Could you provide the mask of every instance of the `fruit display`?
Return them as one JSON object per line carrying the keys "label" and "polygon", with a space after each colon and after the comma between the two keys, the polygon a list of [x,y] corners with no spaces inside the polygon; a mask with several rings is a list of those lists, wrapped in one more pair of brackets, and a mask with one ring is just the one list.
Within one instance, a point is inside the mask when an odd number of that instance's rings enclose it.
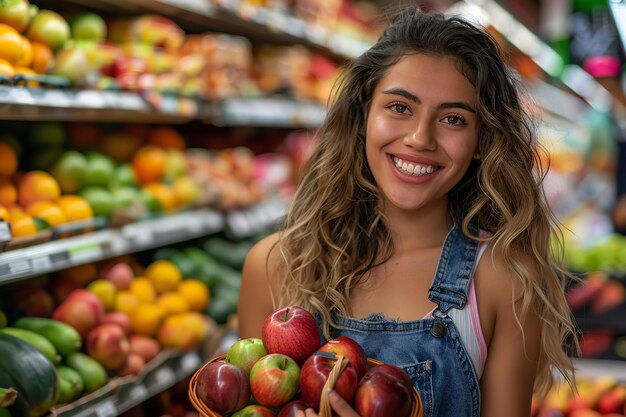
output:
{"label": "fruit display", "polygon": [[22,127],[13,126],[10,134],[0,139],[0,157],[5,161],[4,174],[0,179],[0,217],[10,224],[13,238],[35,235],[43,231],[51,231],[53,237],[58,237],[75,224],[90,226],[97,222],[117,226],[151,216],[162,215],[202,207],[211,207],[222,210],[244,207],[260,202],[268,192],[254,176],[254,153],[242,147],[213,150],[187,148],[184,137],[170,126],[108,127],[86,136],[95,126],[41,122]]}
{"label": "fruit display", "polygon": [[561,383],[553,387],[546,397],[541,399],[536,396],[533,397],[531,416],[536,417],[550,416],[555,417],[598,417],[605,416],[616,417],[626,415],[626,387],[622,382],[611,376],[596,376],[580,375],[576,381],[576,392],[567,384]]}
{"label": "fruit display", "polygon": [[421,415],[421,400],[405,371],[394,365],[379,363],[367,358],[363,349],[350,338],[342,337],[321,344],[320,334],[315,317],[307,311],[297,306],[289,306],[275,311],[265,318],[261,338],[238,339],[228,347],[224,356],[218,356],[209,361],[194,374],[189,385],[189,395],[193,404],[203,415],[264,416],[289,416],[298,411],[310,406],[323,416],[330,416],[328,389],[332,389],[355,407],[359,414],[366,417],[393,415],[401,417]]}

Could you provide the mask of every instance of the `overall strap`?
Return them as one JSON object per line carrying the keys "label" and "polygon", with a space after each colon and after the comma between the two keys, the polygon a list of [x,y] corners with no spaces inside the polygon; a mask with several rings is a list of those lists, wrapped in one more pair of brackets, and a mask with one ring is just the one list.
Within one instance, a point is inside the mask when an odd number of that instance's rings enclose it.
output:
{"label": "overall strap", "polygon": [[[476,257],[478,242],[468,238],[464,235],[460,226],[455,223],[447,235],[443,245],[436,273],[428,293],[429,299],[439,305],[436,312],[445,314],[453,307],[461,310],[467,303],[467,295],[471,274],[473,270]],[[471,234],[477,233],[475,226],[470,225]]]}

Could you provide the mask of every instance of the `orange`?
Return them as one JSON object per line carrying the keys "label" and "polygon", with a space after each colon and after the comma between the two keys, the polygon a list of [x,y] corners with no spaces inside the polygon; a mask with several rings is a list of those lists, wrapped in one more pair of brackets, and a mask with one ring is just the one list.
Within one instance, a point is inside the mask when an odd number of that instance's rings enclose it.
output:
{"label": "orange", "polygon": [[161,126],[153,128],[148,137],[148,143],[159,146],[166,149],[173,149],[184,150],[186,147],[185,141],[182,135],[177,131],[173,128],[168,126]]}
{"label": "orange", "polygon": [[162,307],[155,304],[139,304],[129,315],[132,331],[136,333],[148,336],[152,336],[156,334],[166,316],[166,314]]}
{"label": "orange", "polygon": [[9,176],[16,172],[18,166],[18,162],[17,155],[14,149],[10,145],[5,142],[0,142],[0,176]]}
{"label": "orange", "polygon": [[191,309],[192,310],[201,312],[206,309],[210,301],[210,292],[208,287],[202,282],[195,279],[190,278],[182,281],[178,287],[177,292],[183,296],[187,301]]}
{"label": "orange", "polygon": [[139,306],[140,302],[135,295],[128,290],[122,290],[117,292],[114,302],[113,306],[113,310],[119,312],[125,313],[130,316],[131,313]]}
{"label": "orange", "polygon": [[52,64],[53,59],[53,55],[52,51],[49,46],[39,42],[31,41],[30,44],[32,57],[30,67],[36,72],[40,74],[44,74],[48,72]]}
{"label": "orange", "polygon": [[38,231],[33,218],[29,215],[25,214],[25,215],[18,217],[17,219],[13,218],[11,222],[10,221],[12,237],[18,237],[32,235],[36,234]]}
{"label": "orange", "polygon": [[21,57],[15,62],[14,66],[25,67],[30,67],[32,63],[33,57],[33,52],[31,44],[29,40],[25,37],[20,35],[22,41],[23,53]]}
{"label": "orange", "polygon": [[67,194],[69,195],[64,195],[57,199],[57,204],[65,216],[68,223],[71,222],[91,219],[94,215],[91,207],[85,199],[77,195]]}
{"label": "orange", "polygon": [[17,200],[17,191],[14,185],[9,179],[5,178],[0,178],[0,204],[6,206],[10,206],[15,204]]}
{"label": "orange", "polygon": [[30,171],[25,174],[19,182],[18,187],[18,200],[21,205],[25,207],[37,201],[53,201],[59,198],[60,194],[60,188],[56,179],[46,172],[42,171]]}
{"label": "orange", "polygon": [[141,303],[152,303],[156,299],[157,293],[155,288],[151,281],[145,277],[135,277],[132,281],[129,290],[137,299]]}
{"label": "orange", "polygon": [[[23,59],[26,52],[25,42],[23,40],[23,36],[13,29],[6,25],[0,23],[0,58],[7,60],[9,63],[14,64]],[[9,28],[12,30],[7,30],[4,26]]]}
{"label": "orange", "polygon": [[159,294],[176,290],[182,279],[182,275],[180,271],[173,262],[165,260],[157,260],[148,266],[145,271],[145,275],[152,283]]}
{"label": "orange", "polygon": [[11,215],[9,211],[6,207],[0,205],[0,221],[10,222],[11,218]]}
{"label": "orange", "polygon": [[158,182],[151,182],[153,183],[146,184],[144,188],[151,196],[155,198],[163,209],[167,212],[173,211],[177,208],[178,204],[174,190],[166,184]]}
{"label": "orange", "polygon": [[166,154],[165,150],[157,146],[149,145],[139,149],[132,159],[132,164],[137,180],[142,184],[158,181],[163,177],[166,167]]}
{"label": "orange", "polygon": [[181,294],[176,292],[169,292],[159,296],[156,300],[156,304],[163,308],[166,314],[169,315],[187,312],[191,310],[190,306],[188,302],[185,297]]}
{"label": "orange", "polygon": [[5,75],[10,77],[14,75],[14,69],[12,65],[6,60],[0,58],[0,74]]}
{"label": "orange", "polygon": [[26,209],[27,214],[45,220],[49,226],[53,228],[66,223],[66,218],[59,206],[51,202],[47,201],[39,201],[29,205]]}

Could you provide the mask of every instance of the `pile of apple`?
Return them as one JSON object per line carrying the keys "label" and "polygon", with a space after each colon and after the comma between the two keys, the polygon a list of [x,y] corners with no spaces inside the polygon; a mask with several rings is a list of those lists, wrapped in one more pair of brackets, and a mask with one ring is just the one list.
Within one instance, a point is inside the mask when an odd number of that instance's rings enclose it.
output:
{"label": "pile of apple", "polygon": [[197,371],[195,393],[210,409],[222,415],[269,417],[294,417],[297,410],[304,410],[309,407],[320,413],[322,394],[329,389],[325,385],[337,361],[347,359],[346,365],[337,378],[332,389],[353,406],[361,417],[407,417],[411,415],[413,398],[413,386],[407,374],[399,367],[389,364],[368,367],[368,359],[362,347],[351,338],[340,336],[320,345],[320,334],[316,320],[312,314],[296,305],[276,310],[265,319],[261,338],[239,339],[228,348],[225,357],[211,361]]}

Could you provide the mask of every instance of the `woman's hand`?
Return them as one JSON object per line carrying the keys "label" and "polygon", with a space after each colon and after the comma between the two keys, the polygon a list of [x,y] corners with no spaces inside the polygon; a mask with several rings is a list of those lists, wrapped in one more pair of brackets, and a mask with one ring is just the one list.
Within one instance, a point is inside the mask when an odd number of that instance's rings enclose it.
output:
{"label": "woman's hand", "polygon": [[[360,417],[344,399],[338,394],[333,390],[329,392],[329,398],[330,404],[337,416],[342,417]],[[296,417],[318,417],[318,414],[311,408],[307,408],[306,411],[296,411]]]}

